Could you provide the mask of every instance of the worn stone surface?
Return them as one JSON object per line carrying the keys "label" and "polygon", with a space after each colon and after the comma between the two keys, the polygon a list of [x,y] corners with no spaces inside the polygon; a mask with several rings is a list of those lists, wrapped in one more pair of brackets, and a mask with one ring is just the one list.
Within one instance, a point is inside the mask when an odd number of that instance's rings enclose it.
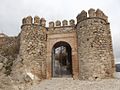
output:
{"label": "worn stone surface", "polygon": [[2,63],[0,63],[0,71],[2,69],[4,64]]}
{"label": "worn stone surface", "polygon": [[96,13],[94,8],[93,10],[92,8],[88,10],[89,17],[96,17]]}
{"label": "worn stone surface", "polygon": [[[43,27],[38,24],[35,23],[39,23],[38,17],[35,17],[34,23],[36,24],[23,25],[22,27],[22,31],[20,35],[20,50],[19,54],[21,59],[22,59],[24,66],[24,70],[25,68],[26,73],[30,73],[33,74],[34,78],[38,79],[42,80],[40,79],[46,78],[46,47],[47,49],[46,44],[47,46],[46,41],[46,28]],[[46,21],[43,19],[41,19],[41,21]],[[43,24],[44,27],[45,23],[40,22]]]}
{"label": "worn stone surface", "polygon": [[[78,53],[80,74],[79,75],[81,79],[96,79],[109,78],[113,77],[113,74],[115,69],[114,64],[114,60],[112,48],[111,35],[109,25],[105,19],[101,17],[101,18],[94,17],[97,16],[92,13],[96,11],[90,9],[89,11],[90,17],[88,17],[88,19],[83,20],[77,24],[78,46]],[[103,12],[101,12],[102,14],[103,16]],[[100,10],[99,13],[100,15]]]}
{"label": "worn stone surface", "polygon": [[81,21],[87,18],[87,12],[83,10],[82,10],[80,14],[78,14],[77,18],[77,22]]}

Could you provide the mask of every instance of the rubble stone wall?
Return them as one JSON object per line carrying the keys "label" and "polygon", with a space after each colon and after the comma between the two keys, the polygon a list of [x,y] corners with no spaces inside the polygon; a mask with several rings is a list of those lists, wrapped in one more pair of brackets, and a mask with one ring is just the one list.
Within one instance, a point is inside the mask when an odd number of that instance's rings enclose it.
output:
{"label": "rubble stone wall", "polygon": [[88,12],[89,16],[87,18],[87,12],[83,11],[77,16],[77,29],[78,45],[78,49],[79,67],[80,72],[79,74],[79,78],[82,79],[87,79],[91,80],[98,79],[109,78],[113,77],[114,69],[114,60],[112,47],[111,36],[109,24],[106,17],[104,13],[100,10],[99,9],[95,11],[94,9],[90,9]]}
{"label": "rubble stone wall", "polygon": [[22,28],[22,30],[20,36],[20,51],[19,53],[24,65],[25,72],[29,75],[32,75],[30,76],[33,80],[35,79],[39,79],[37,80],[41,79],[39,80],[46,78],[46,47],[47,49],[46,44],[46,28],[44,27],[45,25],[45,20],[42,18],[41,20],[40,18],[36,16],[34,19],[34,23],[31,21],[33,21],[32,17],[28,16],[28,17],[23,19],[23,24],[21,28]]}

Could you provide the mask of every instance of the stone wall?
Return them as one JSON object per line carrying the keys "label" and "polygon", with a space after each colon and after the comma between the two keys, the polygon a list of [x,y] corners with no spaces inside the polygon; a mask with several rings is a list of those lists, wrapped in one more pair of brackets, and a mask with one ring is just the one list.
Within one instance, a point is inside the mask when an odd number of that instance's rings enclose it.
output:
{"label": "stone wall", "polygon": [[69,24],[67,20],[63,20],[62,22],[58,20],[54,23],[55,22],[49,22],[49,25],[47,33],[47,79],[51,79],[53,76],[52,77],[53,70],[53,66],[52,61],[53,63],[52,55],[53,49],[55,44],[58,43],[62,45],[63,44],[59,42],[64,42],[68,44],[69,45],[70,45],[72,52],[71,51],[72,65],[72,75],[73,79],[78,79],[79,70],[78,70],[79,68],[77,54],[77,40],[76,33],[75,24],[75,20],[71,19],[70,21],[69,19]]}
{"label": "stone wall", "polygon": [[64,42],[68,44],[68,46],[69,44],[71,48],[71,52],[72,64],[72,75],[73,79],[78,79],[79,69],[78,71],[79,68],[77,54],[77,43],[76,32],[75,31],[73,32],[70,33],[70,32],[56,34],[52,33],[48,34],[47,41],[47,78],[50,79],[52,78],[52,74],[51,76],[52,72],[52,67],[54,66],[51,66],[53,61],[51,56],[52,56],[53,49],[56,43],[58,43],[62,45],[60,42]]}
{"label": "stone wall", "polygon": [[107,20],[107,16],[100,10],[98,9],[95,11],[94,9],[90,9],[88,12],[89,16],[87,18],[87,12],[83,11],[77,16],[77,29],[78,45],[78,49],[79,67],[80,72],[79,74],[79,78],[82,79],[87,79],[91,80],[98,79],[109,78],[113,77],[114,69],[114,60],[112,48],[111,36],[109,24]]}
{"label": "stone wall", "polygon": [[32,23],[33,19],[31,16],[29,16],[23,19],[23,25],[21,27],[22,30],[20,34],[20,50],[19,54],[21,59],[22,59],[22,63],[24,64],[23,67],[24,67],[24,71],[30,78],[34,80],[38,80],[45,79],[46,77],[46,47],[47,49],[46,44],[46,39],[47,41],[46,32],[45,23],[45,19],[41,18],[41,20],[38,16],[34,17],[34,24],[33,21]]}

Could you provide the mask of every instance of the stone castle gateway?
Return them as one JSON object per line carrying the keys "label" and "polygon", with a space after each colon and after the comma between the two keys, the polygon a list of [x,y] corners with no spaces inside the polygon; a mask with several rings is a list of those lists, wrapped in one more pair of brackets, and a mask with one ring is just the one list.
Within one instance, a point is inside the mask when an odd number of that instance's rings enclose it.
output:
{"label": "stone castle gateway", "polygon": [[33,80],[42,79],[50,79],[54,77],[60,77],[58,78],[67,77],[71,77],[75,79],[91,80],[108,78],[112,78],[115,70],[114,63],[114,58],[113,54],[111,37],[110,28],[110,24],[109,24],[107,16],[100,10],[89,9],[87,15],[87,12],[83,10],[77,17],[77,24],[72,18],[69,22],[69,25],[67,20],[63,20],[62,23],[58,20],[54,23],[55,22],[49,22],[49,27],[46,27],[46,20],[43,18],[40,19],[37,15],[34,19],[30,16],[27,17],[22,20],[22,24],[21,28],[22,30],[19,36],[20,38],[20,42],[19,57],[23,64],[22,68],[24,68],[24,69],[23,73],[27,73],[27,75],[31,77]]}

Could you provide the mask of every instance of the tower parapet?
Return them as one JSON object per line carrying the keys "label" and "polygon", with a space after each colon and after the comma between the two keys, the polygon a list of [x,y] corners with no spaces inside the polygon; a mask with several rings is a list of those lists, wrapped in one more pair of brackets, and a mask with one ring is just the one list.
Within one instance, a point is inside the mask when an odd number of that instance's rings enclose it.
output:
{"label": "tower parapet", "polygon": [[34,19],[34,24],[39,25],[40,25],[40,18],[37,16],[35,16]]}
{"label": "tower parapet", "polygon": [[87,18],[87,12],[83,10],[80,14],[78,14],[77,18],[77,22],[79,22]]}
{"label": "tower parapet", "polygon": [[89,17],[96,17],[96,14],[95,9],[92,8],[88,10]]}
{"label": "tower parapet", "polygon": [[80,14],[78,14],[77,18],[77,22],[79,22],[86,19],[95,18],[99,18],[104,19],[107,23],[108,21],[108,17],[103,13],[104,12],[99,9],[96,10],[92,8],[91,7],[88,11],[88,15],[87,17],[87,12],[83,10]]}
{"label": "tower parapet", "polygon": [[104,12],[99,9],[97,9],[96,12],[96,17],[98,17],[102,18],[108,22],[108,16],[107,16],[103,13]]}
{"label": "tower parapet", "polygon": [[32,24],[32,20],[33,20],[31,16],[27,16],[29,17],[26,17],[26,24]]}
{"label": "tower parapet", "polygon": [[22,21],[22,25],[25,25],[26,23],[26,18],[23,18]]}
{"label": "tower parapet", "polygon": [[41,18],[40,21],[40,25],[44,27],[46,26],[46,22],[45,18]]}
{"label": "tower parapet", "polygon": [[23,25],[28,24],[32,24],[33,20],[31,16],[27,16],[29,17],[23,18],[22,23]]}
{"label": "tower parapet", "polygon": [[[46,25],[46,20],[43,18],[39,19],[41,18],[38,16],[36,16],[33,18],[30,16],[23,18],[22,23],[22,25],[33,25],[31,24],[35,25],[39,25],[45,27]],[[34,18],[34,23],[33,21]]]}

